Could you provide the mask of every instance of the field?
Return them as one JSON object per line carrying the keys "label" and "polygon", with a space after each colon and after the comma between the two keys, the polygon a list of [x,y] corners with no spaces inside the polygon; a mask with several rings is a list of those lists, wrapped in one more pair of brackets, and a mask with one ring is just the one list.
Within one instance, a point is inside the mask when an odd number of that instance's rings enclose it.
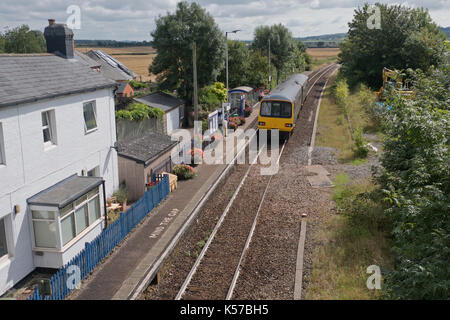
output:
{"label": "field", "polygon": [[313,70],[317,69],[318,68],[322,65],[326,63],[329,63],[337,60],[337,56],[340,52],[340,48],[309,48],[305,51],[312,57],[312,62]]}
{"label": "field", "polygon": [[149,66],[152,62],[157,52],[151,47],[135,47],[113,48],[103,48],[99,47],[95,48],[79,47],[75,50],[85,53],[91,50],[100,50],[110,55],[114,58],[118,60],[138,75],[136,80],[143,81],[155,81],[156,77],[152,74],[149,74],[148,69]]}

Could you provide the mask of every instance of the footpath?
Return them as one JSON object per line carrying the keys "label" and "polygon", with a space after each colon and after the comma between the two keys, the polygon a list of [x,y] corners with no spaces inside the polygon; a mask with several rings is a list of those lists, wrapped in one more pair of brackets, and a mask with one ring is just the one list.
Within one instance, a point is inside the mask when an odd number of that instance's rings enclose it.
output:
{"label": "footpath", "polygon": [[[80,289],[75,290],[67,299],[80,300],[107,300],[116,299],[123,300],[136,298],[140,288],[147,285],[156,272],[156,268],[174,239],[179,236],[180,231],[192,215],[199,211],[206,200],[206,196],[210,190],[223,175],[227,167],[227,164],[211,165],[201,164],[196,169],[197,175],[193,180],[179,181],[177,189],[168,195],[166,199],[147,216],[107,258],[97,267],[89,277],[82,282]],[[258,110],[254,107],[252,114],[246,120],[245,125],[238,127],[245,130],[256,121]]]}

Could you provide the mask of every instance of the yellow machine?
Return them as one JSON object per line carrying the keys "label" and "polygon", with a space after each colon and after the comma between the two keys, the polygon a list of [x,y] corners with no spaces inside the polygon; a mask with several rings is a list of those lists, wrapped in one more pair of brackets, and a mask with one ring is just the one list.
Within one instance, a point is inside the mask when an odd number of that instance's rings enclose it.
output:
{"label": "yellow machine", "polygon": [[383,68],[383,85],[377,93],[378,99],[380,102],[385,100],[384,96],[384,92],[394,91],[399,94],[406,97],[411,99],[414,98],[414,92],[407,87],[407,85],[404,85],[402,78],[398,71],[391,70],[387,68]]}

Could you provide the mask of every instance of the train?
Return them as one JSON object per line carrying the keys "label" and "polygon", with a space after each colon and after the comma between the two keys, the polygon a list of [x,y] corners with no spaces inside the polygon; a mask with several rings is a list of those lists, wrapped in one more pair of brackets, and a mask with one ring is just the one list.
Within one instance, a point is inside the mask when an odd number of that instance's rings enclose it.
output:
{"label": "train", "polygon": [[309,81],[309,72],[305,73],[294,74],[275,88],[271,93],[260,101],[258,117],[258,129],[263,130],[271,130],[278,129],[280,133],[280,138],[285,139],[289,138],[295,128],[297,119],[306,99],[310,84]]}

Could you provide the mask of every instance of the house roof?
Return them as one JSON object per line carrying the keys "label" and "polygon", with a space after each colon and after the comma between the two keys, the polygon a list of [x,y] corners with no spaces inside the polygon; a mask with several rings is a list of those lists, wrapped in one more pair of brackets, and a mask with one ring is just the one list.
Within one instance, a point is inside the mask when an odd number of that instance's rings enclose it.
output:
{"label": "house roof", "polygon": [[91,58],[87,55],[81,52],[77,51],[75,51],[74,56],[74,58],[78,60],[79,62],[92,68],[96,67],[99,68],[101,67],[101,64],[97,61]]}
{"label": "house roof", "polygon": [[117,94],[121,94],[126,90],[124,89],[128,86],[130,86],[128,82],[121,82],[118,87],[117,91],[116,92]]}
{"label": "house roof", "polygon": [[169,150],[174,147],[177,143],[177,141],[172,141],[170,137],[166,135],[151,131],[147,131],[146,133],[137,137],[132,138],[120,141],[120,145],[118,155],[135,161],[141,163],[142,163],[146,166],[150,163],[161,154]]}
{"label": "house roof", "polygon": [[185,103],[183,100],[177,98],[165,93],[161,92],[157,92],[149,95],[143,96],[139,98],[135,98],[134,100],[145,104],[151,107],[156,107],[162,109],[165,113]]}
{"label": "house roof", "polygon": [[31,205],[52,206],[62,208],[103,183],[103,179],[99,177],[93,177],[79,176],[75,174],[44,190],[33,196],[26,201]]}
{"label": "house roof", "polygon": [[28,103],[50,98],[116,86],[115,82],[109,80],[103,77],[97,72],[82,64],[76,59],[66,59],[53,54],[0,54],[0,107]]}
{"label": "house roof", "polygon": [[240,87],[239,87],[229,90],[228,93],[249,93],[253,91],[254,89],[251,87],[246,86],[242,86]]}
{"label": "house roof", "polygon": [[112,80],[117,81],[126,81],[133,80],[137,75],[120,62],[109,55],[100,50],[92,50],[86,53],[87,55],[96,62],[101,64],[100,73],[105,77]]}

